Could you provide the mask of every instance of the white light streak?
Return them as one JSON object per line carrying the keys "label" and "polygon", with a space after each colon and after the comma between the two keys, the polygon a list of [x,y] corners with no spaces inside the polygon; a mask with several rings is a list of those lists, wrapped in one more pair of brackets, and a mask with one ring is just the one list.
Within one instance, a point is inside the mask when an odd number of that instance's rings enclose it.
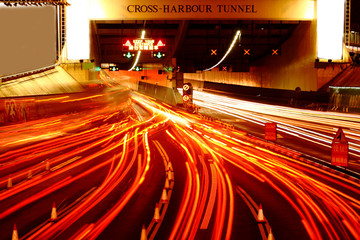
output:
{"label": "white light streak", "polygon": [[[136,66],[138,63],[141,53],[141,51],[138,51],[137,54],[137,56],[133,65],[128,71],[132,71]],[[141,35],[141,39],[144,39],[145,37],[145,30],[143,30]]]}
{"label": "white light streak", "polygon": [[[345,131],[349,144],[349,155],[359,158],[360,148],[358,133],[360,130],[359,125],[360,119],[358,115],[345,114],[329,112],[322,112],[284,107],[250,102],[194,90],[194,103],[204,109],[209,109],[234,117],[239,120],[251,122],[260,126],[264,126],[264,122],[278,122],[278,129],[279,133],[285,133],[325,147],[331,148],[331,144],[338,126],[349,130]],[[279,117],[283,117],[287,120],[280,120]],[[336,126],[336,128],[331,127],[330,129],[326,126]],[[301,122],[295,121],[301,118]]]}
{"label": "white light streak", "polygon": [[225,54],[219,62],[210,68],[203,70],[204,71],[208,71],[214,68],[223,62],[224,60],[231,51],[236,42],[237,38],[240,38],[241,36],[241,32],[239,29],[236,33],[236,34],[233,40],[231,45]]}

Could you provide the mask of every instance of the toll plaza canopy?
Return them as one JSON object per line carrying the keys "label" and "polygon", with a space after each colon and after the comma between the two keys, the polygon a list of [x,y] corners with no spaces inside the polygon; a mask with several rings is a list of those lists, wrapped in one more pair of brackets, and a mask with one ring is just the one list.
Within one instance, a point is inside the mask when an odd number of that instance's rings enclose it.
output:
{"label": "toll plaza canopy", "polygon": [[145,38],[161,40],[167,45],[164,54],[158,53],[142,54],[142,62],[169,62],[175,58],[182,71],[191,72],[204,69],[208,66],[214,64],[227,50],[231,41],[237,30],[241,30],[241,44],[226,61],[231,63],[233,71],[242,71],[248,69],[250,61],[254,61],[266,55],[281,54],[281,45],[291,34],[300,21],[312,21],[315,16],[315,1],[297,0],[293,1],[279,0],[272,1],[266,0],[245,1],[237,2],[227,0],[223,1],[177,1],[176,3],[167,1],[132,1],[90,0],[88,11],[91,27],[93,47],[92,52],[100,62],[114,62],[126,70],[131,64],[131,53],[127,53],[123,46],[124,42],[135,39],[140,38],[142,29],[146,29]]}

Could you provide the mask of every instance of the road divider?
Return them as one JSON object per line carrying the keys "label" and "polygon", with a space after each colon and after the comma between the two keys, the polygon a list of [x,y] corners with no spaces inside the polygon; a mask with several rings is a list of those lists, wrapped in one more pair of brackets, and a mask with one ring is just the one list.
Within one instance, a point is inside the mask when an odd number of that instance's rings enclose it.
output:
{"label": "road divider", "polygon": [[[172,193],[172,190],[174,185],[174,181],[173,168],[167,153],[162,146],[159,141],[155,140],[153,142],[158,151],[163,159],[164,166],[165,172],[165,182],[159,203],[156,203],[154,214],[152,220],[146,229],[146,232],[141,234],[141,239],[147,239],[152,240],[156,237],[157,232],[161,225],[167,210]],[[146,236],[146,238],[142,237]]]}
{"label": "road divider", "polygon": [[160,220],[160,214],[159,205],[157,202],[155,207],[153,220],[156,222],[159,222]]}
{"label": "road divider", "polygon": [[236,190],[239,195],[244,201],[244,202],[248,207],[256,221],[257,221],[260,232],[263,240],[274,240],[274,238],[270,225],[266,219],[263,212],[262,203],[258,206],[254,200],[252,199],[250,195],[246,193],[246,191],[239,186],[237,186]]}
{"label": "road divider", "polygon": [[160,203],[168,203],[168,201],[167,192],[165,188],[164,188],[162,192]]}

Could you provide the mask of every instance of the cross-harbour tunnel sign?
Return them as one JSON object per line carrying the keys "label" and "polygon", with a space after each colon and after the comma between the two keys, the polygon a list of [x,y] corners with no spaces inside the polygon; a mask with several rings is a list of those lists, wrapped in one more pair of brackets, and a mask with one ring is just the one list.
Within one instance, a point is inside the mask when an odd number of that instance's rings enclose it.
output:
{"label": "cross-harbour tunnel sign", "polygon": [[223,5],[221,4],[214,6],[208,4],[206,5],[199,5],[195,4],[195,5],[186,4],[184,5],[161,5],[163,6],[155,5],[128,5],[126,10],[130,13],[158,13],[158,12],[166,14],[167,13],[225,13],[258,13],[254,5]]}
{"label": "cross-harbour tunnel sign", "polygon": [[90,19],[103,20],[153,20],[190,19],[255,19],[278,20],[310,20],[314,19],[315,13],[315,0],[236,0],[199,0],[195,1],[187,0],[178,1],[160,0],[89,0],[90,4],[89,15]]}

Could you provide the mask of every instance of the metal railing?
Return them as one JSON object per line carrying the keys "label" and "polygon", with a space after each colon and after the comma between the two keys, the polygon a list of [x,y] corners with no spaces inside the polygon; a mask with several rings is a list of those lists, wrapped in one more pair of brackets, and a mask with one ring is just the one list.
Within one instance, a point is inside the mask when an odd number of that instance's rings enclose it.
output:
{"label": "metal railing", "polygon": [[352,46],[356,46],[360,47],[360,34],[359,32],[351,31],[350,34],[350,41],[349,45]]}

